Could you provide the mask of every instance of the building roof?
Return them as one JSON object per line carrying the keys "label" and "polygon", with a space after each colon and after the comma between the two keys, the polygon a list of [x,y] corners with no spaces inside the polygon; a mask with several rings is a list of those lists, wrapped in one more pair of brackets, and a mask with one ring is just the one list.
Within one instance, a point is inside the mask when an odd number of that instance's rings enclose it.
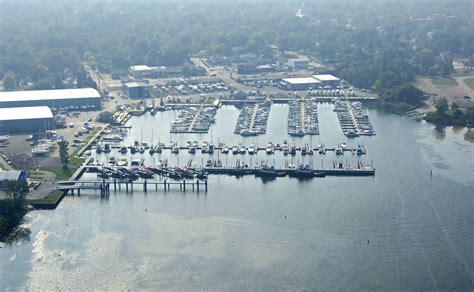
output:
{"label": "building roof", "polygon": [[0,108],[0,121],[20,120],[39,119],[53,118],[52,112],[50,108],[46,106],[38,106],[36,107],[22,107],[4,108]]}
{"label": "building roof", "polygon": [[293,85],[300,84],[313,84],[320,83],[320,81],[312,77],[306,77],[302,78],[289,78],[283,79],[283,81]]}
{"label": "building roof", "polygon": [[21,172],[22,171],[14,170],[10,170],[6,171],[0,171],[0,181],[8,180],[11,181],[16,181],[20,178]]}
{"label": "building roof", "polygon": [[43,90],[20,91],[0,92],[0,102],[28,101],[35,100],[53,100],[72,99],[95,98],[99,98],[101,97],[99,93],[96,89],[90,88],[80,88],[76,89],[65,89]]}
{"label": "building roof", "polygon": [[128,82],[123,85],[129,88],[136,87],[148,87],[149,85],[148,83],[144,82]]}
{"label": "building roof", "polygon": [[321,81],[339,81],[340,79],[332,75],[328,74],[324,74],[320,75],[313,75],[313,77]]}
{"label": "building roof", "polygon": [[130,70],[135,71],[150,71],[153,69],[146,65],[135,65],[130,67]]}

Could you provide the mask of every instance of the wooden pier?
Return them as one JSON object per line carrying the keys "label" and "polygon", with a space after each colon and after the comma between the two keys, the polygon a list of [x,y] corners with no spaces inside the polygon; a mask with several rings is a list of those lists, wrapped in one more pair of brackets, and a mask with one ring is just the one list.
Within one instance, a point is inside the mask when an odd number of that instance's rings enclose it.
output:
{"label": "wooden pier", "polygon": [[198,193],[201,191],[208,192],[208,185],[207,180],[202,181],[198,180],[186,180],[176,181],[165,179],[163,181],[147,180],[138,181],[113,179],[114,180],[95,180],[73,181],[61,181],[57,182],[58,190],[70,191],[73,196],[76,190],[78,195],[80,195],[82,190],[100,190],[101,197],[105,197],[109,196],[111,187],[115,191],[125,190],[127,192],[133,192],[135,186],[141,186],[143,192],[163,190],[165,192],[170,191],[172,187],[179,187],[180,191],[185,192],[188,190],[195,191]]}

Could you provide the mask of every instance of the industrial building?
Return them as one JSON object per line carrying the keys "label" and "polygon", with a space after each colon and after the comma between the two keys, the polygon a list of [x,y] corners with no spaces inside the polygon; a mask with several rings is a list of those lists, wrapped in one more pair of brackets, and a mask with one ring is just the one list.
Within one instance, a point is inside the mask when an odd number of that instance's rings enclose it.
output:
{"label": "industrial building", "polygon": [[135,78],[151,77],[153,73],[153,69],[150,67],[146,65],[134,65],[129,68],[129,75]]}
{"label": "industrial building", "polygon": [[133,99],[139,99],[148,98],[150,95],[150,88],[148,84],[144,82],[130,82],[124,84],[124,91],[127,96]]}
{"label": "industrial building", "polygon": [[4,108],[0,108],[0,133],[34,133],[43,132],[53,129],[53,115],[50,108],[46,106],[40,106],[38,107],[24,107]]}
{"label": "industrial building", "polygon": [[5,182],[9,181],[20,182],[26,182],[26,181],[28,177],[28,173],[23,171],[16,170],[12,170],[4,171],[0,170],[0,191],[4,191],[6,186]]}
{"label": "industrial building", "polygon": [[253,74],[257,73],[257,65],[254,63],[241,63],[237,64],[232,64],[232,70],[239,74]]}
{"label": "industrial building", "polygon": [[330,86],[334,88],[340,85],[340,79],[332,75],[328,74],[323,74],[321,75],[313,75],[312,77],[320,81],[323,86]]}
{"label": "industrial building", "polygon": [[307,77],[303,78],[290,78],[282,79],[281,84],[282,87],[289,90],[300,90],[315,89],[321,86],[321,85],[320,81],[312,77]]}
{"label": "industrial building", "polygon": [[308,69],[309,65],[309,60],[304,58],[290,58],[292,59],[288,59],[288,67],[293,70],[304,70]]}
{"label": "industrial building", "polygon": [[78,89],[63,89],[45,90],[23,91],[0,92],[0,108],[21,107],[46,106],[58,109],[70,107],[86,107],[101,108],[101,97],[98,91],[92,88],[80,88]]}

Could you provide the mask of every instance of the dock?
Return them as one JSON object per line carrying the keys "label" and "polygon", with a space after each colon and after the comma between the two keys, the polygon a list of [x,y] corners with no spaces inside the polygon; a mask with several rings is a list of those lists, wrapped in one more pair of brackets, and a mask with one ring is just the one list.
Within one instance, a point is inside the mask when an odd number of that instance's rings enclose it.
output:
{"label": "dock", "polygon": [[117,179],[109,180],[110,179],[105,180],[61,181],[57,182],[58,190],[66,191],[70,191],[72,196],[76,190],[78,195],[81,195],[81,190],[99,190],[101,197],[109,197],[111,188],[115,191],[125,190],[127,192],[133,192],[135,186],[141,186],[141,188],[145,193],[149,191],[162,191],[166,192],[171,190],[174,187],[179,187],[179,191],[185,192],[188,190],[199,192],[201,191],[208,192],[208,185],[207,180],[202,181],[198,180],[188,180],[174,181],[169,179],[165,179],[161,181],[151,180],[146,180],[141,181],[135,180],[121,180]]}

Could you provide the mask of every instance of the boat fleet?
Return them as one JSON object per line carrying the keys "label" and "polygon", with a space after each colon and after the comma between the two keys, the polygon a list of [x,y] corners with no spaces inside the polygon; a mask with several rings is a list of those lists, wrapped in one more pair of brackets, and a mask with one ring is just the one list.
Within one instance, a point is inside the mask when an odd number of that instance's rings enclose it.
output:
{"label": "boat fleet", "polygon": [[32,156],[45,156],[49,154],[55,150],[57,146],[57,142],[55,140],[45,139],[40,139],[39,141],[38,139],[38,144],[31,150]]}
{"label": "boat fleet", "polygon": [[192,160],[189,161],[186,167],[182,168],[178,167],[168,167],[168,160],[160,160],[156,167],[143,167],[143,160],[134,163],[133,159],[130,168],[127,165],[111,164],[110,157],[107,166],[97,161],[91,164],[89,167],[89,172],[97,172],[98,178],[105,179],[111,178],[126,181],[132,181],[140,178],[145,179],[152,179],[156,174],[176,180],[187,179],[192,179],[207,180],[209,174],[202,168],[197,167],[192,165]]}
{"label": "boat fleet", "polygon": [[171,154],[178,154],[184,152],[192,155],[199,153],[212,155],[216,153],[226,155],[230,154],[235,155],[242,155],[246,154],[253,155],[257,155],[261,150],[268,155],[272,155],[278,152],[282,152],[284,156],[290,155],[293,156],[299,153],[303,156],[307,155],[324,154],[328,151],[335,152],[336,155],[342,155],[346,152],[350,152],[354,155],[364,155],[367,153],[364,144],[359,144],[354,148],[348,147],[346,143],[341,143],[334,147],[328,147],[324,144],[319,144],[314,147],[307,143],[297,147],[296,142],[285,139],[282,143],[274,143],[270,141],[267,144],[261,145],[254,143],[247,145],[240,143],[229,146],[225,143],[217,143],[217,145],[212,142],[204,141],[200,143],[197,141],[187,141],[185,145],[180,145],[176,142],[165,143],[160,141],[155,145],[150,145],[145,141],[139,142],[137,139],[131,146],[112,146],[107,143],[97,143],[95,146],[95,151],[97,154],[106,153],[110,153],[113,149],[122,155],[129,152],[132,154],[143,154],[147,152],[151,155],[158,154],[171,150]]}
{"label": "boat fleet", "polygon": [[305,100],[299,101],[293,101],[289,102],[288,125],[288,135],[295,137],[302,137],[306,135],[319,135],[318,115],[317,108],[317,103],[313,101]]}
{"label": "boat fleet", "polygon": [[369,120],[366,109],[362,105],[360,102],[351,102],[344,100],[337,100],[335,103],[335,107],[333,111],[336,112],[344,135],[350,138],[356,137],[362,135],[366,135],[368,136],[375,135],[375,132]]}
{"label": "boat fleet", "polygon": [[180,114],[176,118],[174,122],[172,122],[171,126],[170,133],[207,133],[212,123],[215,123],[215,117],[217,110],[215,107],[207,107],[202,106],[198,107],[187,107],[181,110]]}
{"label": "boat fleet", "polygon": [[261,103],[245,104],[242,108],[238,117],[234,132],[235,134],[239,134],[242,136],[254,136],[258,135],[265,134],[270,110],[272,103],[269,99]]}

